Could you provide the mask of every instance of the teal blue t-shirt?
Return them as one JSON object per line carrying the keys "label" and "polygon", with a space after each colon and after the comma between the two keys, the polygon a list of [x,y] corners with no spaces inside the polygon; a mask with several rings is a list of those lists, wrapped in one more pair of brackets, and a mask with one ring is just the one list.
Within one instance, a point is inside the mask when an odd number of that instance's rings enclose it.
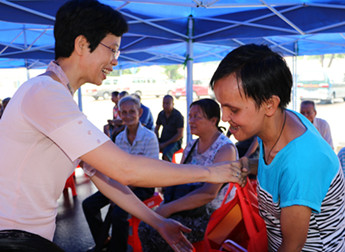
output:
{"label": "teal blue t-shirt", "polygon": [[269,165],[265,164],[263,156],[263,147],[261,139],[259,139],[260,147],[260,153],[258,173],[258,181],[262,190],[271,195],[274,203],[279,203],[281,208],[296,205],[301,205],[309,207],[316,212],[320,211],[321,204],[327,192],[332,181],[339,169],[339,162],[337,157],[332,149],[329,145],[322,137],[314,126],[310,122],[310,121],[300,114],[293,111],[287,110],[297,115],[306,128],[306,132],[302,135],[289,143],[281,150],[277,154]]}
{"label": "teal blue t-shirt", "polygon": [[279,151],[270,164],[266,165],[263,158],[263,145],[260,139],[260,154],[258,172],[258,197],[260,214],[265,221],[267,230],[269,251],[278,251],[283,240],[281,229],[280,217],[282,208],[296,205],[309,207],[312,211],[309,223],[309,227],[307,237],[302,252],[324,252],[345,251],[345,184],[343,175],[338,158],[330,146],[321,136],[313,125],[302,115],[289,110],[297,116],[305,126],[306,130],[302,135],[288,143],[283,149]]}

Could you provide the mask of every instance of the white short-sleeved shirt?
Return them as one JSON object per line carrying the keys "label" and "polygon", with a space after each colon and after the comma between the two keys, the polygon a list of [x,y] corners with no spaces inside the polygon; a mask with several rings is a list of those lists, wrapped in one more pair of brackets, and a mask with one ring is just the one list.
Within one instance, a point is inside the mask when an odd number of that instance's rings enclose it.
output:
{"label": "white short-sleeved shirt", "polygon": [[[221,133],[218,137],[206,151],[200,154],[198,152],[198,145],[196,145],[191,155],[189,164],[208,166],[206,165],[212,165],[217,154],[220,149],[225,145],[229,144],[234,146],[236,150],[236,159],[238,159],[237,149],[230,139]],[[206,205],[208,213],[211,214],[215,209],[219,208],[222,202],[229,187],[229,183],[220,190],[216,198],[215,198],[210,202]],[[193,140],[187,145],[184,151],[184,155],[187,156],[196,140]],[[226,202],[230,201],[235,195],[236,188],[234,186],[228,197]],[[190,184],[204,184],[199,182],[198,182]]]}
{"label": "white short-sleeved shirt", "polygon": [[141,155],[152,158],[157,159],[159,158],[159,145],[157,137],[154,132],[146,128],[139,123],[137,131],[136,136],[132,144],[129,143],[127,133],[127,127],[117,136],[115,142],[118,147],[128,153],[135,155]]}
{"label": "white short-sleeved shirt", "polygon": [[334,149],[332,137],[330,127],[327,121],[323,119],[319,118],[314,118],[313,124],[317,129],[321,135],[328,143],[332,148],[333,149]]}
{"label": "white short-sleeved shirt", "polygon": [[339,151],[338,156],[339,160],[343,170],[344,175],[345,177],[345,147],[344,147]]}
{"label": "white short-sleeved shirt", "polygon": [[78,158],[109,140],[104,134],[93,125],[79,109],[67,87],[68,81],[61,68],[52,62],[47,70],[54,72],[64,84],[58,82],[47,76],[38,76],[28,81],[21,86],[10,101],[0,122],[0,229],[18,229],[34,233],[51,240],[53,239],[57,209],[57,200],[60,196],[65,184],[66,180],[71,174],[79,161]]}

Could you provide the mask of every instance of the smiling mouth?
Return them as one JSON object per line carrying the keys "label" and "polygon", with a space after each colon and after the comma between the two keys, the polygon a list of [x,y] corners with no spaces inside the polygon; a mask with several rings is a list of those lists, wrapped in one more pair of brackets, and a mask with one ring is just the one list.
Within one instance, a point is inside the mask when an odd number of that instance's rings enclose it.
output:
{"label": "smiling mouth", "polygon": [[233,131],[238,131],[240,127],[238,126],[234,127],[236,126],[230,125],[230,130]]}
{"label": "smiling mouth", "polygon": [[106,69],[102,69],[102,72],[106,75],[107,75],[112,71],[110,71]]}

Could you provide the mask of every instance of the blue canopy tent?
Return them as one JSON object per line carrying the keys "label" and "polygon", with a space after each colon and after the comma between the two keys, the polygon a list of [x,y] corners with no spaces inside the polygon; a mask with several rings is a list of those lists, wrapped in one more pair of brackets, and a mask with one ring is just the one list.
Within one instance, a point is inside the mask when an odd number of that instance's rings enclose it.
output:
{"label": "blue canopy tent", "polygon": [[[311,34],[340,33],[345,31],[345,22],[343,18],[345,12],[345,1],[311,0],[307,1],[295,0],[238,0],[234,1],[218,0],[144,0],[100,0],[118,10],[127,18],[130,27],[129,32],[124,35],[121,47],[120,66],[124,68],[154,64],[180,64],[190,60],[201,62],[219,60],[231,49],[249,41],[259,43],[263,42],[281,50],[286,55],[301,55],[304,49],[301,50],[302,42],[297,53],[294,49],[296,47],[292,44],[309,38]],[[55,12],[66,0],[44,0],[12,1],[0,0],[0,58],[13,58],[46,60],[54,58],[54,47],[53,28]],[[320,54],[324,52],[320,47],[310,47],[308,54]],[[314,40],[332,41],[328,34]],[[330,46],[327,51],[338,52],[338,48]],[[188,52],[189,42],[193,48],[192,52]],[[288,44],[285,39],[286,35],[290,37]],[[194,53],[192,58],[189,53]]]}
{"label": "blue canopy tent", "polygon": [[[339,53],[344,52],[345,47],[343,32],[345,32],[345,1],[313,0],[304,1],[299,0],[148,0],[99,0],[118,10],[124,15],[129,24],[129,32],[123,36],[119,61],[119,68],[157,64],[185,64],[187,68],[187,107],[192,101],[192,73],[193,63],[220,60],[230,51],[242,44],[251,43],[263,43],[280,52],[284,55],[294,56],[308,54]],[[17,67],[21,65],[28,68],[41,67],[54,57],[54,47],[53,28],[55,12],[66,0],[0,0],[0,67]]]}

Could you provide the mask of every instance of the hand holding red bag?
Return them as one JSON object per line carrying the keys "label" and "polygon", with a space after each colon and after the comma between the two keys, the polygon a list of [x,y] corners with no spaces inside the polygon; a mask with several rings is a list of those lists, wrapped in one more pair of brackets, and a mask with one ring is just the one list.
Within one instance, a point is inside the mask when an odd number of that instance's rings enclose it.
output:
{"label": "hand holding red bag", "polygon": [[220,250],[224,251],[239,252],[245,251],[252,252],[266,252],[268,248],[267,245],[267,237],[266,226],[264,221],[259,214],[257,198],[256,194],[251,184],[248,179],[246,186],[243,188],[236,184],[236,194],[234,199],[229,202],[225,203],[227,197],[233,187],[231,183],[221,206],[213,212],[206,230],[204,240],[207,247],[208,251]]}

